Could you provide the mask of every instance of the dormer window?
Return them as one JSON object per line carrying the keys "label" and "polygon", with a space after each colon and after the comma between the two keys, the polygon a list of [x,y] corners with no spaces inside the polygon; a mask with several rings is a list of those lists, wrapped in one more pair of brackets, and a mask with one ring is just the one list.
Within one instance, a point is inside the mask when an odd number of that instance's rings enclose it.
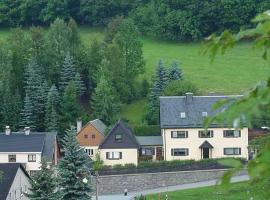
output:
{"label": "dormer window", "polygon": [[207,117],[208,115],[208,113],[206,112],[202,112],[202,117]]}
{"label": "dormer window", "polygon": [[115,137],[115,141],[118,142],[122,142],[123,138],[123,135],[121,134],[116,134]]}
{"label": "dormer window", "polygon": [[184,119],[185,117],[186,119],[186,113],[185,112],[181,112],[180,114],[180,118]]}

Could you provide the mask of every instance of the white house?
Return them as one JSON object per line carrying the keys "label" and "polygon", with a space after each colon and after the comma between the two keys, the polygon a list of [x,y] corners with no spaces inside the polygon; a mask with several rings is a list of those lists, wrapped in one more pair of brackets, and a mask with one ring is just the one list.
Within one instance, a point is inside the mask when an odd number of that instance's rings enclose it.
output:
{"label": "white house", "polygon": [[41,158],[44,157],[48,162],[48,163],[53,165],[57,164],[60,155],[56,135],[58,133],[50,132],[31,132],[29,128],[26,128],[24,132],[11,132],[9,128],[10,127],[6,127],[5,133],[0,133],[0,163],[21,163],[31,175],[40,168],[41,164]]}
{"label": "white house", "polygon": [[164,158],[165,160],[186,159],[193,159],[197,160],[202,159],[228,157],[239,157],[247,159],[248,157],[248,128],[236,129],[228,127],[223,127],[216,124],[210,124],[207,131],[204,128],[203,122],[205,117],[214,115],[226,108],[224,107],[218,110],[213,110],[212,107],[216,102],[230,98],[239,98],[239,96],[195,96],[191,93],[187,93],[186,96],[164,97],[160,97],[160,119],[161,133],[163,138]]}
{"label": "white house", "polygon": [[30,184],[30,180],[31,180],[28,174],[20,163],[0,163],[0,170],[2,173],[2,177],[0,183],[0,199],[3,200],[29,200],[29,198],[24,195],[24,193],[28,193],[31,186]]}

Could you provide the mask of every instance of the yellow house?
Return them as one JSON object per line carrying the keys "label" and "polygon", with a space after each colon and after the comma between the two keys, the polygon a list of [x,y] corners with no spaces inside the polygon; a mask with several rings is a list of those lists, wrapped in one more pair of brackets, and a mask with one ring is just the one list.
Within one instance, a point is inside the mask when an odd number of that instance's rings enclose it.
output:
{"label": "yellow house", "polygon": [[160,120],[161,132],[163,140],[164,156],[164,160],[173,160],[178,159],[182,160],[187,159],[195,159],[195,160],[212,158],[233,157],[240,157],[246,159],[248,158],[248,128],[237,129],[226,127],[221,127],[217,124],[211,124],[207,130],[204,130],[203,121],[205,117],[214,115],[222,111],[224,107],[218,110],[213,111],[212,107],[217,101],[232,98],[240,98],[236,95],[226,96],[195,96],[191,93],[187,93],[186,96],[164,97],[160,97]]}

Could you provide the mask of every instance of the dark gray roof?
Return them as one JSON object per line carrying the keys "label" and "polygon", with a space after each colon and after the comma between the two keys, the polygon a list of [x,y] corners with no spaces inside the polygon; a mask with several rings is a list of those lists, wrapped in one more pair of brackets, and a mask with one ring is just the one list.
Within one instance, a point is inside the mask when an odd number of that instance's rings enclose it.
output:
{"label": "dark gray roof", "polygon": [[51,161],[53,157],[54,150],[56,142],[56,137],[57,133],[49,132],[32,132],[31,131],[29,135],[26,135],[22,132],[15,132],[17,133],[12,133],[9,135],[5,135],[5,133],[0,133],[0,152],[15,152],[13,153],[20,152],[38,152],[42,153],[42,156],[46,157],[48,161]]}
{"label": "dark gray roof", "polygon": [[[139,147],[139,145],[136,139],[136,138],[129,127],[121,121],[120,121],[114,125],[114,126],[110,131],[100,146],[100,149],[131,149],[135,148],[138,149]],[[115,139],[115,135],[118,134],[122,134],[123,140],[122,142],[117,142]]]}
{"label": "dark gray roof", "polygon": [[136,138],[138,142],[141,146],[161,146],[163,145],[163,141],[162,136],[136,136]]}
{"label": "dark gray roof", "polygon": [[214,148],[207,140],[203,142],[199,147],[200,148]]}
{"label": "dark gray roof", "polygon": [[2,179],[0,179],[0,200],[4,200],[7,199],[7,196],[10,190],[10,188],[13,182],[19,168],[21,168],[24,173],[25,173],[26,177],[30,179],[29,175],[27,173],[20,163],[0,163],[0,172],[2,172]]}
{"label": "dark gray roof", "polygon": [[96,119],[89,122],[97,129],[97,130],[103,134],[105,134],[105,131],[107,127],[106,126],[100,119]]}
{"label": "dark gray roof", "polygon": [[[203,127],[203,121],[204,117],[202,116],[202,112],[207,112],[208,116],[212,116],[225,109],[228,105],[213,111],[212,107],[215,103],[221,100],[232,99],[238,98],[242,95],[219,96],[194,96],[190,94],[186,96],[180,96],[160,97],[160,124],[161,128],[186,128],[199,127]],[[180,118],[180,112],[186,112],[186,118]],[[218,124],[211,124],[210,127],[214,127]]]}

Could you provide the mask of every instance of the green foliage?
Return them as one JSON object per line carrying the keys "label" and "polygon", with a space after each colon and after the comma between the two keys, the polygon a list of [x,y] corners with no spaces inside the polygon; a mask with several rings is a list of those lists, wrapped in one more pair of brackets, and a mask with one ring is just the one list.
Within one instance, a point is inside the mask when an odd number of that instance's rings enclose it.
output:
{"label": "green foliage", "polygon": [[185,94],[190,92],[194,94],[194,95],[198,95],[199,93],[198,89],[195,85],[188,81],[178,80],[177,80],[169,83],[164,90],[163,95],[166,96],[181,96],[185,95]]}
{"label": "green foliage", "polygon": [[93,163],[93,168],[92,166],[93,170],[93,171],[97,172],[103,169],[104,165],[104,163],[102,159],[101,158],[99,153],[98,152],[95,156],[95,159]]}
{"label": "green foliage", "polygon": [[91,103],[91,107],[93,112],[93,117],[101,119],[105,124],[113,124],[117,119],[119,115],[120,107],[120,102],[113,88],[106,79],[104,75],[102,74],[93,94],[92,97]]}
{"label": "green foliage", "polygon": [[133,128],[135,135],[140,136],[160,136],[160,126],[158,125],[144,125],[138,126],[139,125],[133,127]]}
{"label": "green foliage", "polygon": [[76,136],[76,131],[74,127],[66,132],[64,139],[63,144],[65,155],[60,161],[57,167],[57,170],[59,189],[58,193],[60,197],[59,200],[78,200],[76,199],[86,200],[91,199],[90,192],[91,192],[90,181],[90,176],[88,167],[89,163],[89,158],[82,148],[79,145],[76,139],[75,134]]}
{"label": "green foliage", "polygon": [[57,199],[56,197],[56,193],[55,193],[57,185],[56,182],[54,172],[52,168],[48,167],[48,162],[47,164],[46,160],[42,159],[41,162],[40,172],[39,170],[34,176],[31,182],[30,193],[24,195],[27,197],[31,200],[50,200]]}
{"label": "green foliage", "polygon": [[170,81],[179,80],[183,79],[183,76],[182,71],[180,67],[176,61],[173,61],[171,65],[171,67],[169,73],[169,79]]}

